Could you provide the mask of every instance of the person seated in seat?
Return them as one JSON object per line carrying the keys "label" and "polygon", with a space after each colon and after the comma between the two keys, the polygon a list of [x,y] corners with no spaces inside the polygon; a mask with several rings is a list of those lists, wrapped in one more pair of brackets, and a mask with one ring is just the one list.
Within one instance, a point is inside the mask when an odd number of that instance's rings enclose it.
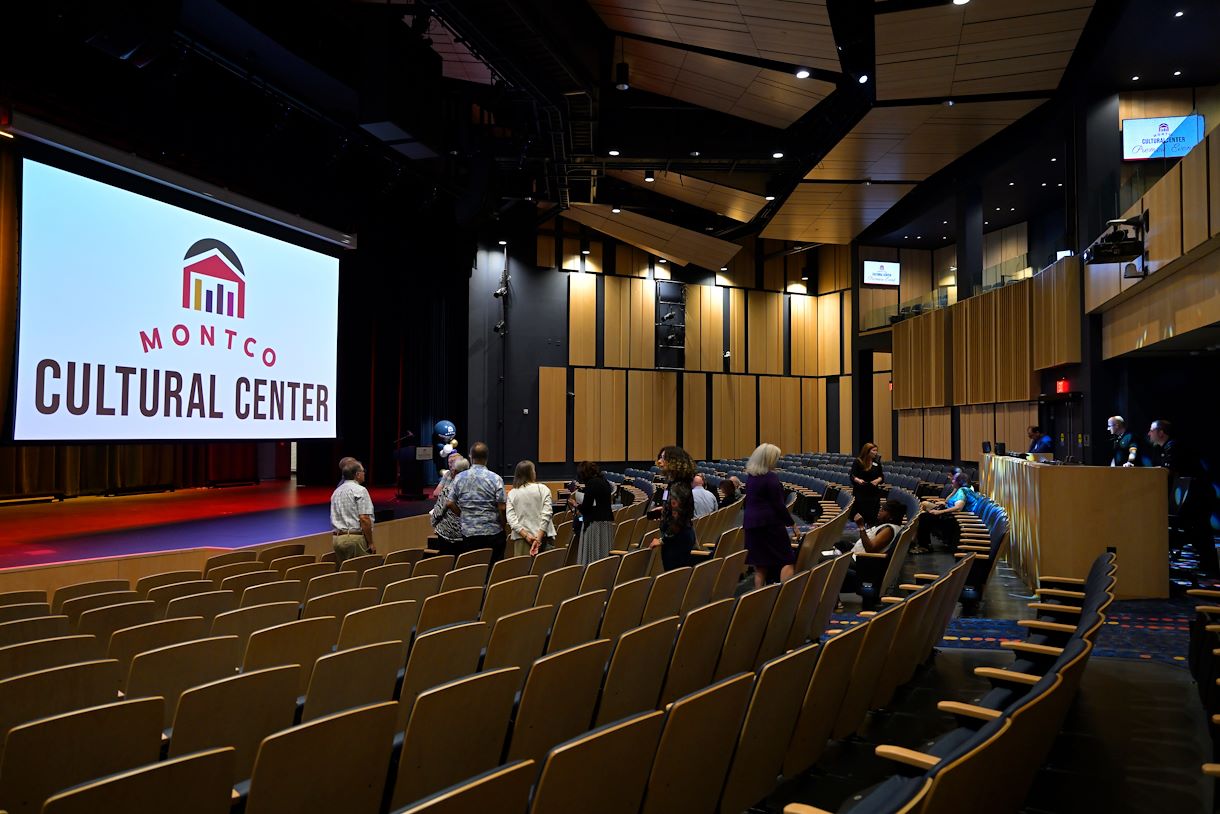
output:
{"label": "person seated in seat", "polygon": [[717,488],[719,496],[719,506],[722,508],[730,505],[737,501],[739,497],[736,486],[732,479],[724,478],[720,482]]}
{"label": "person seated in seat", "polygon": [[698,518],[713,513],[719,506],[716,496],[706,489],[703,474],[696,473],[692,481],[692,495],[694,502],[694,517]]}
{"label": "person seated in seat", "polygon": [[[897,500],[888,499],[879,506],[875,525],[866,527],[863,517],[858,513],[854,520],[860,527],[860,536],[850,552],[853,556],[853,563],[846,571],[842,592],[860,594],[865,582],[874,583],[884,575],[886,560],[860,560],[855,555],[861,553],[883,553],[890,550],[898,538],[905,515],[905,506]],[[873,596],[865,609],[869,609],[876,604],[877,597]]]}
{"label": "person seated in seat", "polygon": [[1054,450],[1053,441],[1050,435],[1044,433],[1041,427],[1037,425],[1032,425],[1027,428],[1027,435],[1030,440],[1029,453],[1052,453]]}
{"label": "person seated in seat", "polygon": [[974,493],[970,490],[967,477],[964,472],[958,472],[953,479],[954,491],[943,502],[927,501],[921,505],[924,515],[919,524],[916,543],[911,549],[911,553],[926,553],[931,551],[931,537],[934,533],[951,551],[956,549],[960,534],[960,528],[954,515],[972,505]]}

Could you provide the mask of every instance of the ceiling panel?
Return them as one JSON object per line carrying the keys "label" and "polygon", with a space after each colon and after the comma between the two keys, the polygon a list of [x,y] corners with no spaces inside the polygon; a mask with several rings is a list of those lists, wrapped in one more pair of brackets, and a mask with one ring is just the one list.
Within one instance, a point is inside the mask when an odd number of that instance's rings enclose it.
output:
{"label": "ceiling panel", "polygon": [[834,71],[841,70],[824,0],[622,0],[592,0],[591,5],[611,30],[670,40],[674,42]]}
{"label": "ceiling panel", "polygon": [[762,196],[674,172],[656,172],[654,182],[644,181],[644,171],[608,170],[608,175],[640,187],[741,222],[750,222],[766,203],[766,199]]}
{"label": "ceiling panel", "polygon": [[1054,90],[1058,85],[1093,6],[1092,0],[975,0],[963,6],[947,4],[876,16],[876,62],[878,99],[949,97],[977,94]]}
{"label": "ceiling panel", "polygon": [[864,180],[921,181],[972,149],[1041,104],[1039,100],[961,103],[950,107],[942,104],[873,108],[860,122],[805,178],[822,180]]}
{"label": "ceiling panel", "polygon": [[[832,84],[813,79],[801,80],[792,75],[640,41],[626,40],[624,46],[624,57],[630,66],[630,83],[635,87],[781,129],[788,127],[835,89]],[[770,146],[763,145],[761,152],[769,152]]]}
{"label": "ceiling panel", "polygon": [[614,215],[609,206],[598,204],[574,204],[562,216],[679,265],[695,265],[708,269],[717,269],[726,265],[742,247],[738,244],[725,241],[626,210]]}
{"label": "ceiling panel", "polygon": [[835,244],[848,244],[865,228],[870,225],[913,188],[915,184],[861,184],[801,183],[789,197],[761,234],[765,238],[806,242],[810,241]]}

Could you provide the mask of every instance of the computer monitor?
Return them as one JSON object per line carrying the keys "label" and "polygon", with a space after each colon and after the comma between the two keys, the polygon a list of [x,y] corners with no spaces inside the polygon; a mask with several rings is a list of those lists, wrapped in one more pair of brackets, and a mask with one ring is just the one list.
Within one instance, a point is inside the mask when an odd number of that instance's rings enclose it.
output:
{"label": "computer monitor", "polygon": [[982,441],[982,450],[983,454],[990,454],[992,451],[992,443],[989,441]]}
{"label": "computer monitor", "polygon": [[1006,444],[1002,442],[995,442],[995,453],[1002,456],[1007,454]]}

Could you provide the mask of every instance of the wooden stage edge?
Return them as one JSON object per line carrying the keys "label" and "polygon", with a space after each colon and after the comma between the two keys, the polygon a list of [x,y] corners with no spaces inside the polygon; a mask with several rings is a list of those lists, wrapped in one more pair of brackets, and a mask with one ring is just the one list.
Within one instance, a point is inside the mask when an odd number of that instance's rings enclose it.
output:
{"label": "wooden stage edge", "polygon": [[[45,590],[49,595],[58,588],[76,583],[105,579],[125,579],[133,584],[140,578],[153,574],[179,570],[200,570],[208,557],[238,549],[214,547],[200,547],[150,553],[112,556],[64,562],[14,567],[0,570],[0,593],[21,590]],[[426,547],[427,538],[432,534],[429,515],[423,514],[374,525],[374,542],[377,552],[383,555],[403,549]],[[268,542],[246,547],[251,550],[259,550],[288,543],[304,544],[306,553],[318,556],[331,551],[331,533],[327,531],[298,537]]]}

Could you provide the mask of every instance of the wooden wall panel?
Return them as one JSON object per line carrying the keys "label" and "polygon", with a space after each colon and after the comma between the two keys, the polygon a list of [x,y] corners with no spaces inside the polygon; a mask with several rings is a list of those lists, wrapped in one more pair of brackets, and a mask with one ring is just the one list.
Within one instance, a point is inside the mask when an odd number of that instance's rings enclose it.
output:
{"label": "wooden wall panel", "polygon": [[556,246],[555,237],[552,233],[537,233],[536,244],[536,263],[537,267],[551,269],[556,268]]}
{"label": "wooden wall panel", "polygon": [[949,307],[953,353],[952,366],[952,396],[954,405],[963,405],[969,403],[968,382],[968,358],[973,352],[969,345],[970,337],[970,319],[971,311],[965,300]]}
{"label": "wooden wall panel", "polygon": [[737,242],[743,247],[730,261],[723,271],[719,272],[716,277],[718,284],[740,288],[754,288],[756,284],[755,252],[758,244],[754,237],[747,237]]}
{"label": "wooden wall panel", "polygon": [[1031,281],[1025,280],[1006,286],[993,292],[996,299],[996,323],[998,331],[996,346],[996,401],[1020,401],[1035,398],[1038,394],[1032,363],[1032,342]]}
{"label": "wooden wall panel", "polygon": [[631,297],[630,301],[631,333],[629,363],[631,367],[646,369],[655,367],[655,322],[656,296],[655,281],[647,279],[631,280]]}
{"label": "wooden wall panel", "polygon": [[538,462],[567,462],[567,369],[563,367],[538,367],[539,395],[537,412],[539,445],[538,450]]}
{"label": "wooden wall panel", "polygon": [[893,287],[868,286],[859,288],[860,306],[860,332],[883,327],[889,324],[889,314],[896,313],[899,300],[898,289]]}
{"label": "wooden wall panel", "polygon": [[694,460],[705,459],[708,453],[707,434],[707,375],[702,373],[683,373],[682,377],[683,387],[683,421],[682,446]]}
{"label": "wooden wall panel", "polygon": [[968,402],[974,404],[996,402],[996,292],[992,291],[966,300],[965,304],[969,317],[967,337],[968,345],[966,375]]}
{"label": "wooden wall panel", "polygon": [[1033,370],[1042,370],[1060,365],[1080,362],[1082,357],[1081,340],[1082,321],[1081,312],[1081,266],[1078,256],[1061,258],[1032,278]]}
{"label": "wooden wall panel", "polygon": [[783,375],[783,295],[779,293],[750,291],[747,294],[748,341],[749,373]]}
{"label": "wooden wall panel", "polygon": [[948,460],[952,458],[951,413],[951,408],[947,407],[929,408],[924,411],[924,442],[923,457],[930,458]]}
{"label": "wooden wall panel", "polygon": [[737,373],[745,372],[747,364],[746,351],[746,292],[738,287],[729,290],[729,349],[730,354],[729,367],[730,372]]}
{"label": "wooden wall panel", "polygon": [[562,243],[561,268],[566,271],[593,273],[602,273],[603,269],[602,254],[602,242],[598,240],[591,240],[589,244],[590,255],[581,255],[581,240],[576,237],[564,237]]}
{"label": "wooden wall panel", "polygon": [[852,332],[853,318],[852,320],[853,296],[852,290],[843,291],[841,297],[842,302],[840,323],[841,327],[840,339],[842,346],[842,374],[849,374],[853,373]]}
{"label": "wooden wall panel", "polygon": [[652,461],[657,451],[662,447],[677,442],[676,420],[677,388],[677,378],[676,373],[632,370],[627,372],[628,399],[627,404],[627,460],[638,461]]}
{"label": "wooden wall panel", "polygon": [[812,296],[790,295],[789,300],[790,312],[791,374],[795,376],[809,376],[817,374],[818,369],[817,348],[817,298]]}
{"label": "wooden wall panel", "polygon": [[621,242],[616,242],[615,263],[615,274],[624,277],[647,278],[649,273],[650,261],[648,253],[629,244]]}
{"label": "wooden wall panel", "polygon": [[924,410],[920,409],[898,411],[898,455],[905,457],[924,457]]}
{"label": "wooden wall panel", "polygon": [[924,402],[923,406],[934,407],[949,406],[952,398],[952,359],[953,349],[951,343],[952,332],[950,312],[946,309],[939,309],[915,319],[924,322],[923,347],[923,370],[925,375]]}
{"label": "wooden wall panel", "polygon": [[826,452],[825,391],[825,379],[805,378],[801,380],[801,446],[803,452]]}
{"label": "wooden wall panel", "polygon": [[1208,152],[1206,143],[1199,143],[1180,162],[1183,241],[1182,251],[1188,252],[1206,240],[1209,235],[1208,194]]}
{"label": "wooden wall panel", "polygon": [[712,455],[716,458],[728,458],[748,456],[757,445],[756,430],[757,402],[756,376],[720,374],[712,376],[713,405],[712,410]]}
{"label": "wooden wall panel", "polygon": [[1220,322],[1220,252],[1211,252],[1165,279],[1151,279],[1156,285],[1141,296],[1131,298],[1102,313],[1102,357],[1107,359]]}
{"label": "wooden wall panel", "polygon": [[603,283],[603,364],[607,367],[629,367],[632,335],[631,312],[631,279],[615,276],[605,276]]}
{"label": "wooden wall panel", "polygon": [[891,353],[876,351],[872,353],[872,367],[874,372],[888,372],[893,370],[892,361],[893,357]]}
{"label": "wooden wall panel", "polygon": [[872,436],[870,440],[880,448],[883,458],[888,459],[896,457],[896,451],[893,445],[892,409],[890,383],[890,372],[873,372],[872,379]]}
{"label": "wooden wall panel", "polygon": [[968,405],[960,408],[959,432],[960,440],[960,459],[971,461],[981,461],[981,446],[984,441],[995,442],[995,405]]}
{"label": "wooden wall panel", "polygon": [[818,373],[823,376],[834,376],[841,374],[840,353],[842,331],[841,318],[841,298],[837,292],[818,297]]}
{"label": "wooden wall panel", "polygon": [[1181,164],[1178,164],[1165,174],[1145,195],[1144,201],[1148,211],[1149,227],[1145,240],[1146,260],[1145,269],[1148,274],[1152,274],[1182,255]]}
{"label": "wooden wall panel", "polygon": [[892,331],[892,378],[894,385],[892,400],[894,408],[903,410],[912,408],[910,392],[912,371],[911,354],[912,356],[911,328],[910,319],[894,324]]}
{"label": "wooden wall panel", "polygon": [[903,303],[923,296],[929,293],[933,289],[932,251],[919,249],[902,249],[899,254],[901,269],[900,286],[898,290],[898,300]]}
{"label": "wooden wall panel", "polygon": [[702,290],[701,306],[701,325],[700,348],[701,370],[719,372],[723,370],[724,336],[724,293],[721,288],[714,286],[699,286]]}
{"label": "wooden wall panel", "polygon": [[600,460],[617,461],[626,459],[626,370],[600,370],[600,417],[599,421],[600,433]]}
{"label": "wooden wall panel", "polygon": [[1210,204],[1209,211],[1209,236],[1215,236],[1220,233],[1220,135],[1209,135],[1207,139],[1208,159],[1208,191]]}
{"label": "wooden wall panel", "polygon": [[842,453],[853,453],[859,451],[853,449],[854,443],[854,435],[852,377],[847,375],[839,377],[839,430],[838,451]]}
{"label": "wooden wall panel", "polygon": [[818,269],[817,294],[825,294],[850,288],[852,276],[850,245],[831,244],[818,247],[817,263]]}
{"label": "wooden wall panel", "polygon": [[597,363],[596,350],[597,277],[577,273],[568,275],[569,285],[569,364],[573,366],[592,366]]}
{"label": "wooden wall panel", "polygon": [[763,376],[759,378],[758,406],[760,442],[773,443],[786,453],[802,452],[801,399],[801,380],[796,378]]}
{"label": "wooden wall panel", "polygon": [[1005,443],[1008,451],[1022,452],[1028,449],[1029,443],[1027,428],[1038,423],[1038,406],[1036,402],[1010,402],[995,405],[995,441]]}
{"label": "wooden wall panel", "polygon": [[578,368],[574,370],[573,432],[573,453],[575,461],[596,460],[600,457],[600,376],[603,371],[586,368]]}
{"label": "wooden wall panel", "polygon": [[686,370],[702,370],[702,303],[704,287],[695,285],[687,285],[686,290],[685,313],[685,361],[684,366]]}
{"label": "wooden wall panel", "polygon": [[785,245],[782,241],[762,240],[761,247],[765,258],[763,264],[763,289],[771,291],[783,291],[787,283],[787,256],[776,252],[782,251]]}
{"label": "wooden wall panel", "polygon": [[619,461],[626,459],[626,370],[617,370],[579,368],[574,371],[575,385],[573,454],[576,460]]}

